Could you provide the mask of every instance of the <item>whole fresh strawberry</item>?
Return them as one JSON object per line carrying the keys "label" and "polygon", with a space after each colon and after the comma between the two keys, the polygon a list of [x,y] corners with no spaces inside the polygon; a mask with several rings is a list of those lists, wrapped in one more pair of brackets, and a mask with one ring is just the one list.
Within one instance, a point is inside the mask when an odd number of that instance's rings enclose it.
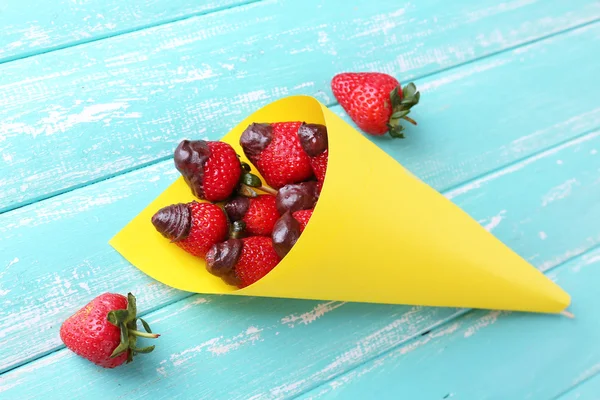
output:
{"label": "whole fresh strawberry", "polygon": [[258,281],[270,272],[279,263],[280,258],[275,251],[271,238],[264,236],[252,236],[241,239],[230,239],[225,242],[214,245],[207,255],[207,270],[214,275],[221,277],[226,282],[237,286],[240,288],[246,287]]}
{"label": "whole fresh strawberry", "polygon": [[231,221],[236,222],[241,222],[244,224],[243,228],[246,234],[252,236],[270,236],[274,225],[280,215],[276,206],[276,196],[265,194],[252,198],[238,196],[227,202],[224,207],[227,214]]}
{"label": "whole fresh strawberry", "polygon": [[279,122],[277,123],[254,123],[248,126],[241,136],[240,144],[246,156],[264,178],[267,184],[273,188],[278,189],[287,184],[302,182],[312,177],[313,173],[309,157],[304,151],[299,141],[298,132],[302,122]]}
{"label": "whole fresh strawberry", "polygon": [[[136,315],[136,303],[135,298],[130,292],[127,297],[119,294],[105,293],[94,299],[70,317],[60,327],[60,337],[66,347],[78,355],[104,368],[113,368],[132,361],[134,356],[140,353],[150,353],[156,346],[137,348],[137,337],[156,338],[160,335],[152,333],[148,324]],[[137,330],[137,320],[141,321],[147,333]]]}
{"label": "whole fresh strawberry", "polygon": [[369,134],[379,136],[388,132],[392,138],[404,138],[403,127],[400,123],[402,118],[416,125],[416,122],[407,116],[411,108],[419,102],[420,94],[413,83],[409,83],[403,89],[395,78],[387,74],[374,72],[359,72],[357,73],[342,73],[335,76],[331,83],[333,93],[341,106],[360,129]]}
{"label": "whole fresh strawberry", "polygon": [[307,225],[313,213],[313,209],[308,209],[292,212],[288,211],[279,218],[275,224],[272,235],[273,245],[280,258],[285,257],[290,250],[294,246]]}
{"label": "whole fresh strawberry", "polygon": [[307,124],[303,123],[297,132],[302,146],[307,155],[310,157],[311,166],[316,177],[321,186],[325,178],[328,160],[328,142],[327,129],[324,125],[318,124]]}
{"label": "whole fresh strawberry", "polygon": [[227,218],[224,211],[215,204],[207,203],[200,203],[195,201],[185,204],[176,204],[165,207],[157,211],[152,218],[152,222],[158,232],[189,253],[195,256],[204,257],[206,253],[213,245],[226,239],[229,232],[229,226]]}

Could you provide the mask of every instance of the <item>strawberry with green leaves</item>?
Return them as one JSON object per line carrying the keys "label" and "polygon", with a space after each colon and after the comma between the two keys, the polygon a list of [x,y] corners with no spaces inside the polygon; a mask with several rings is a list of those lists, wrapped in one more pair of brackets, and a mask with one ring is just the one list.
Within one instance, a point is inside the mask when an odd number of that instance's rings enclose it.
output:
{"label": "strawberry with green leaves", "polygon": [[357,73],[345,73],[337,74],[332,80],[331,85],[333,93],[341,106],[360,129],[370,135],[381,136],[388,132],[392,138],[404,138],[404,128],[401,124],[402,119],[417,125],[408,115],[412,107],[419,103],[420,95],[413,83],[409,83],[403,89],[395,78],[387,74],[374,72],[359,72]]}
{"label": "strawberry with green leaves", "polygon": [[[136,315],[136,299],[130,292],[127,297],[119,294],[105,293],[92,300],[62,323],[60,330],[60,337],[66,347],[78,355],[103,368],[113,368],[132,361],[135,355],[152,352],[155,346],[137,347],[137,337],[156,338],[161,335],[153,334],[148,324]],[[138,331],[137,320],[141,321],[146,332]]]}
{"label": "strawberry with green leaves", "polygon": [[206,253],[213,245],[226,239],[229,232],[229,224],[226,214],[221,208],[214,204],[210,203],[200,203],[194,201],[186,204],[176,204],[164,207],[157,211],[153,216],[151,221],[157,231],[172,242],[194,256],[200,257],[204,257]]}

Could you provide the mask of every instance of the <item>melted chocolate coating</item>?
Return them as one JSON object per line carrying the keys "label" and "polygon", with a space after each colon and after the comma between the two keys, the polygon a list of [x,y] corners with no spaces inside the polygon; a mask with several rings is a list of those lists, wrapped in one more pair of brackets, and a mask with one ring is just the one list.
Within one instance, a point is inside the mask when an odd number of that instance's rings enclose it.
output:
{"label": "melted chocolate coating", "polygon": [[273,136],[273,130],[271,124],[265,124],[253,123],[247,127],[240,137],[240,144],[242,147],[246,156],[250,159],[254,159],[259,156],[262,151],[271,143]]}
{"label": "melted chocolate coating", "polygon": [[151,220],[157,231],[172,242],[176,242],[185,239],[189,234],[192,225],[190,209],[186,204],[174,204],[161,209],[154,214]]}
{"label": "melted chocolate coating", "polygon": [[224,208],[227,214],[231,221],[241,221],[247,212],[250,205],[250,198],[239,196],[229,201],[225,204]]}
{"label": "melted chocolate coating", "polygon": [[273,247],[280,258],[284,258],[291,249],[294,246],[301,234],[300,228],[300,223],[292,216],[291,212],[287,212],[280,217],[274,226],[272,234]]}
{"label": "melted chocolate coating", "polygon": [[328,141],[327,130],[325,126],[320,124],[309,124],[303,123],[298,131],[300,142],[305,152],[311,157],[315,157],[324,152],[328,147]]}
{"label": "melted chocolate coating", "polygon": [[283,214],[287,211],[293,212],[308,209],[313,209],[319,197],[318,190],[317,181],[310,181],[296,184],[290,184],[279,189],[276,199],[276,206],[280,214]]}
{"label": "melted chocolate coating", "polygon": [[206,255],[206,267],[209,273],[222,278],[226,278],[230,279],[234,277],[234,268],[241,255],[243,243],[241,239],[229,239],[227,241],[213,245]]}
{"label": "melted chocolate coating", "polygon": [[211,155],[207,142],[200,140],[194,141],[182,140],[174,152],[174,160],[176,169],[179,171],[195,196],[202,199],[204,198],[203,182],[204,176],[204,164]]}

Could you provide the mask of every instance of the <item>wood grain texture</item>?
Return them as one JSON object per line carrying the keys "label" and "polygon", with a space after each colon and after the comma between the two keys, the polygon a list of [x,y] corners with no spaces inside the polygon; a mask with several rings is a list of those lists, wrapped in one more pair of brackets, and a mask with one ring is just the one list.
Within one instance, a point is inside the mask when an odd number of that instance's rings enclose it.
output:
{"label": "wood grain texture", "polygon": [[[119,371],[105,371],[91,367],[68,351],[62,350],[0,376],[0,393],[16,397],[34,394],[56,399],[71,389],[77,395],[121,394],[130,397],[186,396],[186,393],[213,398],[288,398],[305,392],[358,367],[424,333],[427,340],[438,340],[453,323],[471,332],[481,328],[479,319],[448,321],[462,311],[453,309],[394,306],[211,296],[192,296],[151,313],[146,317],[155,330],[162,333],[158,349],[144,360]],[[600,226],[588,222],[600,220],[600,205],[596,200],[600,194],[599,165],[600,132],[593,132],[454,189],[446,195],[524,257],[543,270],[547,270],[600,244]],[[173,176],[170,161],[148,169],[144,169],[20,209],[33,212],[51,201],[82,205],[85,201],[109,190],[123,190],[129,182],[145,181],[148,176],[164,176],[168,182]],[[576,314],[594,311],[596,289],[591,276],[588,284],[577,287]],[[119,226],[123,211],[117,217],[101,218],[87,227],[90,236],[102,236]],[[139,205],[126,207],[131,212],[142,207],[148,200],[142,186],[130,188],[136,195],[115,199],[111,206],[118,210],[123,202],[139,201]],[[555,318],[521,314],[519,318],[542,332],[555,323],[557,330],[563,323]],[[19,305],[31,295],[11,285],[3,299],[8,299],[9,315],[16,315]],[[39,312],[41,321],[56,321],[78,308],[73,304],[55,304],[53,317]],[[12,330],[1,348],[0,360],[14,353],[22,335]],[[38,341],[57,343],[58,326],[54,325],[28,343],[33,346],[40,345]],[[101,259],[91,261],[104,267],[92,270],[93,279],[119,276],[109,262],[105,267]],[[20,261],[9,268],[6,280],[10,284],[29,269],[26,262]],[[32,269],[43,278],[28,277],[29,281],[40,280],[40,287],[44,288],[44,268],[55,269],[55,261]],[[73,281],[71,267],[67,266],[53,279],[58,282]],[[81,229],[62,221],[65,234],[81,238]],[[101,240],[90,239],[86,253],[95,254],[91,247],[104,246]],[[58,290],[55,282],[50,288],[37,290],[34,298],[45,299],[44,291]],[[415,374],[424,371],[414,366],[429,365],[420,359],[411,365]],[[455,356],[453,369],[462,370],[462,356]],[[426,332],[444,323],[448,324],[441,330],[428,337]],[[579,340],[572,345],[588,350],[590,343]],[[46,228],[39,224],[35,230],[41,235]],[[186,388],[184,392],[172,392],[174,386]],[[80,195],[81,203],[66,200]],[[69,214],[69,207],[60,207],[61,213]],[[600,329],[595,321],[588,329]],[[85,386],[75,385],[74,381],[87,382]],[[74,219],[84,220],[74,211]],[[569,219],[569,224],[559,223],[564,218]],[[565,182],[573,182],[566,191]],[[90,285],[92,295],[97,289]],[[97,215],[106,215],[99,209]],[[538,383],[546,382],[541,376]]]}
{"label": "wood grain texture", "polygon": [[37,2],[34,7],[30,2],[14,0],[4,0],[0,5],[0,63],[108,37],[196,15],[251,2],[253,0],[214,0],[198,2],[191,0],[131,0],[126,2],[114,0],[60,0],[49,2]]}
{"label": "wood grain texture", "polygon": [[[361,0],[352,7],[339,8],[337,3],[312,0],[299,3],[291,1],[265,1],[18,61],[0,65],[0,212],[169,157],[176,143],[183,137],[219,138],[246,115],[269,101],[286,95],[302,93],[313,95],[328,105],[334,102],[328,86],[332,75],[343,70],[379,70],[397,75],[403,81],[447,68],[598,19],[600,4],[588,1],[513,1],[500,5],[492,1],[465,4],[430,1],[400,5],[391,0],[376,2]],[[497,59],[432,82],[424,87],[423,104],[415,115],[422,121],[421,135],[436,134],[435,145],[423,139],[402,146],[428,145],[436,158],[449,142],[455,152],[458,141],[438,139],[452,136],[427,113],[441,113],[441,121],[454,115],[458,106],[470,108],[473,121],[463,129],[476,129],[495,108],[507,101],[498,95],[509,96],[514,107],[500,122],[490,143],[497,143],[517,129],[516,123],[524,123],[533,137],[513,144],[521,149],[564,130],[565,114],[578,118],[572,125],[576,134],[596,125],[598,111],[590,108],[589,96],[596,92],[596,81],[583,78],[593,72],[593,56],[583,43],[597,36],[598,28],[552,39],[550,48],[534,46],[524,49],[522,54]],[[510,83],[515,68],[522,68],[524,89],[533,91],[544,119],[529,126],[530,116],[522,118],[523,106],[531,101]],[[568,102],[543,101],[556,95],[553,86],[566,66],[577,69],[567,93],[578,93]],[[462,77],[481,74],[487,93],[476,86],[462,86]],[[458,150],[474,149],[479,159],[464,162],[491,162],[492,158],[475,147],[465,146]],[[453,175],[440,163],[433,173]],[[543,52],[549,53],[543,64],[536,62]],[[511,151],[492,147],[484,151],[499,152]],[[484,110],[476,106],[484,101],[490,106]],[[469,177],[460,174],[454,184]]]}
{"label": "wood grain texture", "polygon": [[[597,317],[600,298],[597,294],[597,285],[600,280],[600,249],[575,260],[551,275],[556,282],[575,295],[572,310],[577,315],[574,320],[551,316],[530,317],[518,314],[495,311],[491,312],[477,311],[441,327],[425,337],[416,340],[354,370],[306,394],[303,399],[356,399],[372,396],[383,399],[402,398],[437,399],[448,398],[471,399],[550,399],[560,395],[565,389],[577,384],[591,371],[597,371],[600,350],[596,344],[600,331],[600,321]],[[598,399],[597,384],[581,391],[583,398]]]}

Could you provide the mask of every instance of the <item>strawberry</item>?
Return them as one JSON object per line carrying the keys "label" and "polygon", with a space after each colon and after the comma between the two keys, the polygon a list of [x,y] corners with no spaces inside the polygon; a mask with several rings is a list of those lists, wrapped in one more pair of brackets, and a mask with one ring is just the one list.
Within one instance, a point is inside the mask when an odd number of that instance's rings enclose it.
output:
{"label": "strawberry", "polygon": [[209,203],[201,203],[194,201],[186,204],[176,204],[165,207],[156,212],[152,218],[152,222],[158,232],[189,253],[195,256],[204,257],[206,253],[213,245],[226,239],[229,229],[227,217],[222,209],[216,205]]}
{"label": "strawberry", "polygon": [[274,225],[280,215],[276,206],[276,196],[265,194],[252,198],[239,196],[229,201],[225,204],[224,208],[230,220],[236,222],[243,221],[245,233],[251,236],[270,236]]}
{"label": "strawberry", "polygon": [[271,238],[264,236],[253,236],[240,239],[230,239],[225,242],[214,245],[207,254],[207,270],[214,275],[222,278],[225,282],[242,288],[251,285],[263,277],[268,273],[279,263],[280,259],[274,249]]}
{"label": "strawberry", "polygon": [[[104,368],[113,368],[132,361],[134,356],[140,353],[150,353],[155,346],[136,348],[137,337],[156,338],[160,336],[152,333],[148,324],[136,315],[136,305],[135,298],[130,292],[127,297],[119,294],[105,293],[94,299],[62,323],[60,330],[60,337],[66,347],[78,355]],[[142,332],[137,330],[137,320],[141,321],[147,333]]]}
{"label": "strawberry", "polygon": [[279,212],[282,216],[287,211],[294,212],[300,210],[310,209],[314,207],[319,197],[319,182],[311,181],[294,184],[290,184],[285,186],[278,191],[276,198],[276,205]]}
{"label": "strawberry", "polygon": [[306,153],[310,158],[311,166],[318,182],[322,184],[324,180],[327,167],[328,157],[328,144],[327,129],[324,125],[318,124],[307,124],[303,123],[299,129],[298,134],[301,145]]}
{"label": "strawberry", "polygon": [[236,188],[243,173],[240,161],[235,151],[229,144],[220,141],[182,140],[175,151],[174,158],[176,167],[196,197],[213,202],[218,202],[229,198]]}
{"label": "strawberry", "polygon": [[302,210],[294,212],[292,215],[300,224],[300,231],[303,232],[313,214],[313,209],[309,209],[307,210]]}
{"label": "strawberry", "polygon": [[267,184],[273,188],[278,189],[287,184],[302,182],[312,177],[313,173],[309,157],[303,150],[298,137],[298,130],[302,124],[301,122],[280,122],[271,124],[265,123],[254,123],[248,126],[241,136],[240,144],[246,156],[264,178]]}
{"label": "strawberry", "polygon": [[277,221],[274,226],[272,235],[273,245],[279,257],[284,258],[291,249],[294,246],[307,225],[313,213],[313,209],[306,209],[293,212],[289,211],[283,214]]}
{"label": "strawberry", "polygon": [[342,107],[359,128],[371,135],[380,136],[388,132],[392,138],[404,138],[403,128],[399,120],[404,119],[416,125],[416,122],[407,116],[411,108],[419,102],[420,94],[413,83],[409,83],[403,89],[395,78],[384,73],[368,72],[361,72],[357,73],[344,73],[338,74],[332,79],[331,86],[334,95]]}

